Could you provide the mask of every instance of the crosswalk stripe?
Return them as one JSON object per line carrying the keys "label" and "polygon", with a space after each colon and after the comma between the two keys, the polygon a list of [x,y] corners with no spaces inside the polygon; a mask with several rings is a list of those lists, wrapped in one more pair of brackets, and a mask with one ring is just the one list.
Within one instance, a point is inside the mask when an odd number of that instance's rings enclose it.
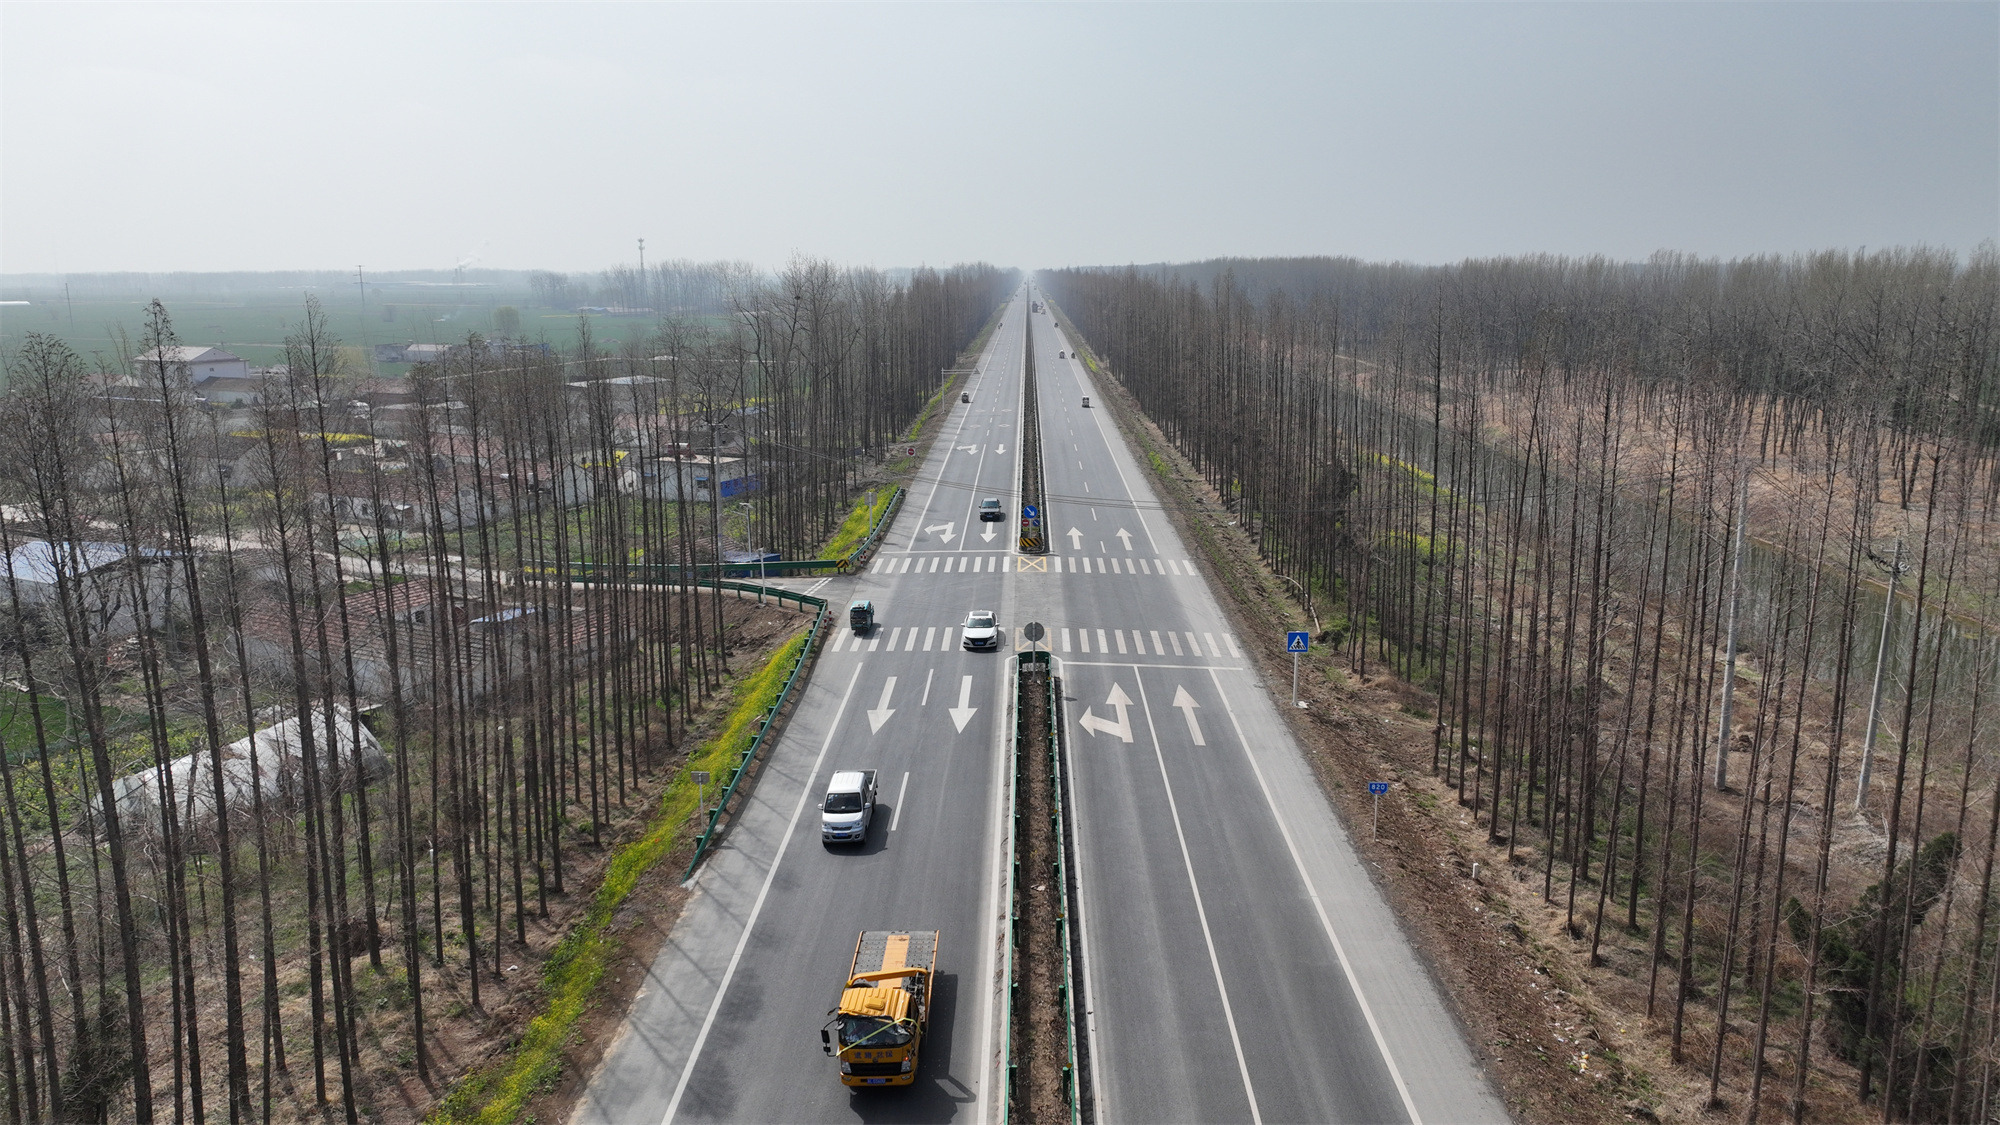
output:
{"label": "crosswalk stripe", "polygon": [[[1223,659],[1225,646],[1228,657],[1239,660],[1244,658],[1235,634],[1224,634],[1131,629],[1109,630],[1089,627],[1049,626],[1047,643],[1053,652],[1059,638],[1062,653],[1111,655],[1114,644],[1118,655]],[[832,653],[873,651],[934,652],[943,653],[954,650],[960,623],[943,626],[881,626],[866,636],[841,628],[827,640],[825,651]],[[1012,631],[1016,650],[1025,651],[1030,647],[1017,631]]]}

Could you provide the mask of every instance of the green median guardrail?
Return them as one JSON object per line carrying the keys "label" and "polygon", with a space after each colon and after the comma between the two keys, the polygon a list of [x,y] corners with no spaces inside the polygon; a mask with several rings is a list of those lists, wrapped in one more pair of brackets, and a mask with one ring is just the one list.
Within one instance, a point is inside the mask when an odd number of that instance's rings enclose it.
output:
{"label": "green median guardrail", "polygon": [[1004,1030],[1001,1089],[998,1122],[1010,1122],[1018,1066],[1013,1057],[1013,1012],[1019,998],[1020,981],[1014,955],[1021,915],[1017,902],[1020,867],[1018,842],[1022,819],[1019,792],[1023,771],[1021,748],[1026,732],[1026,711],[1021,705],[1021,682],[1019,673],[1031,663],[1046,662],[1048,656],[1039,652],[1016,656],[1016,690],[1014,731],[1009,743],[1008,804],[1010,815],[1008,822],[1007,851],[1009,862],[1005,894],[1009,915],[1007,939],[1004,943],[1003,976],[1006,982],[1001,1025]]}
{"label": "green median guardrail", "polygon": [[[1062,953],[1062,983],[1058,991],[1063,1011],[1067,1058],[1064,1069],[1064,1093],[1072,1125],[1081,1125],[1083,1109],[1075,998],[1071,989],[1077,979],[1072,957],[1072,944],[1069,859],[1070,845],[1065,813],[1064,785],[1066,738],[1065,724],[1060,720],[1061,682],[1052,669],[1047,681],[1047,707],[1052,795],[1051,808],[1056,842],[1054,875],[1058,896],[1058,938]],[[1039,653],[1042,660],[1048,662],[1051,654]]]}

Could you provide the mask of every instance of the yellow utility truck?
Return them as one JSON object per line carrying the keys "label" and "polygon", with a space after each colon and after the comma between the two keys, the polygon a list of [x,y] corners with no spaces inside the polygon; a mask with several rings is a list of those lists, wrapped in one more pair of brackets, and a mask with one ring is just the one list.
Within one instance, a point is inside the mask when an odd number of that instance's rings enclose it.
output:
{"label": "yellow utility truck", "polygon": [[821,1032],[824,1053],[839,1057],[841,1082],[856,1087],[909,1085],[915,1080],[932,997],[938,938],[936,931],[868,931],[861,933],[837,1008],[828,1013],[831,1019]]}

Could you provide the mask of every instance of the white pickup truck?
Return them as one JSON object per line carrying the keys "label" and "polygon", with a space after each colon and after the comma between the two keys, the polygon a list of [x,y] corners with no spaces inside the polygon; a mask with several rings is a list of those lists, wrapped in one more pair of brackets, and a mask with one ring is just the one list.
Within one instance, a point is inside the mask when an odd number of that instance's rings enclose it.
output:
{"label": "white pickup truck", "polygon": [[819,806],[822,812],[822,840],[826,843],[861,843],[865,841],[877,802],[876,770],[837,770],[833,774],[825,797]]}

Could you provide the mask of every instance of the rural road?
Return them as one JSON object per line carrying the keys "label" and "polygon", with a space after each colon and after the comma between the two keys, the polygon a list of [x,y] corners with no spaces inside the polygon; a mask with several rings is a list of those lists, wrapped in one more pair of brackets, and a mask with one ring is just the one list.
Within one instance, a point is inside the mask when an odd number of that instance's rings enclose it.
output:
{"label": "rural road", "polygon": [[[1014,553],[1018,436],[1028,308],[1025,288],[1007,310],[920,475],[869,570],[822,590],[840,610],[853,597],[873,600],[881,626],[870,639],[838,630],[730,834],[697,876],[692,896],[572,1118],[573,1125],[651,1125],[668,1122],[992,1122],[996,1113],[1004,841],[1002,756],[1020,624],[1042,621],[1063,682],[1072,765],[1092,1075],[1100,1122],[1499,1122],[1507,1115],[1328,806],[1280,715],[1288,685],[1262,684],[1246,649],[1284,640],[1236,636],[1051,318],[1033,314],[1052,554],[1042,559]],[[861,929],[939,929],[940,971],[933,1024],[917,1083],[906,1090],[849,1092],[817,1040]],[[883,802],[867,844],[856,852],[819,843],[816,803],[832,770],[876,768]],[[965,653],[956,628],[973,608],[999,612],[1003,654]],[[981,526],[974,508],[983,497],[1000,497],[1009,518]]]}

